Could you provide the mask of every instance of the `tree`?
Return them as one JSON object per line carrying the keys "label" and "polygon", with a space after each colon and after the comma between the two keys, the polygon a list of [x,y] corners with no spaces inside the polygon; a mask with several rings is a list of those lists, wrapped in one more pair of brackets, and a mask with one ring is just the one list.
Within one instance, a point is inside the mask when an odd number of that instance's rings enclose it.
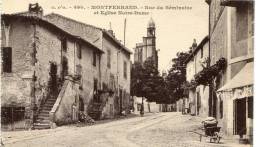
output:
{"label": "tree", "polygon": [[177,57],[172,59],[172,61],[173,63],[171,68],[170,69],[166,78],[167,88],[169,89],[169,93],[171,100],[169,101],[174,102],[187,95],[184,94],[185,90],[182,85],[186,82],[186,66],[185,61],[190,54],[191,53],[185,52],[178,52],[177,55]]}
{"label": "tree", "polygon": [[166,88],[166,84],[163,78],[161,77],[154,61],[152,58],[148,58],[143,64],[139,63],[135,63],[132,68],[131,75],[131,94],[132,96],[145,97],[149,102],[153,102],[162,103],[166,102],[167,96],[168,93]]}
{"label": "tree", "polygon": [[141,63],[137,62],[133,64],[131,71],[131,86],[130,90],[131,96],[135,96],[142,97],[146,96],[144,94],[143,88],[142,88],[144,84],[144,69]]}

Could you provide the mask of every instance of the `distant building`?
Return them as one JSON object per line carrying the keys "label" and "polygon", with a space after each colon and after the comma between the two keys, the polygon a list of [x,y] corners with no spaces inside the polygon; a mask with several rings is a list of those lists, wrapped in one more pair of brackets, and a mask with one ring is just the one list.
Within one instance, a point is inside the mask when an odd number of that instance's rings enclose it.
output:
{"label": "distant building", "polygon": [[156,65],[155,65],[158,69],[158,51],[156,49],[156,28],[155,23],[151,17],[150,19],[147,26],[147,36],[145,37],[143,37],[143,42],[141,43],[137,43],[135,48],[134,49],[134,62],[138,62],[141,63],[145,62],[147,58],[151,57],[155,62]]}
{"label": "distant building", "polygon": [[[209,56],[209,39],[207,35],[201,42],[197,47],[197,45],[194,41],[190,55],[186,60],[186,81],[188,82],[192,82],[190,81],[194,80],[194,75],[202,71],[204,65],[204,67],[205,67],[207,63],[206,63]],[[184,99],[184,105],[189,108],[191,116],[192,115],[197,115],[205,117],[209,116],[208,115],[208,111],[209,107],[208,104],[209,90],[209,86],[200,85],[193,88],[189,89],[188,94],[188,99]]]}

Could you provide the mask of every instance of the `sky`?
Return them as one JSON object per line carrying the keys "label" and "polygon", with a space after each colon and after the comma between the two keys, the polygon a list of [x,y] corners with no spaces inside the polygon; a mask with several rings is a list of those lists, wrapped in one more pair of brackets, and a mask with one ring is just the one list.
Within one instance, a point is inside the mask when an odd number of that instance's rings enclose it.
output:
{"label": "sky", "polygon": [[[45,15],[52,12],[60,14],[82,22],[106,29],[110,28],[110,23],[117,39],[123,40],[124,36],[124,20],[126,17],[126,47],[132,51],[136,44],[142,42],[142,37],[146,35],[147,24],[152,16],[156,26],[156,48],[160,51],[158,52],[159,60],[159,71],[168,70],[171,66],[171,59],[175,57],[177,52],[182,51],[187,51],[191,45],[194,39],[196,39],[198,44],[208,33],[208,6],[204,0],[22,0],[2,0],[2,9],[3,13],[12,13],[24,11],[27,11],[29,3],[34,3],[38,2],[40,6],[42,6]],[[138,11],[150,12],[148,15],[96,15],[93,13],[97,10],[89,9],[93,6],[99,6],[101,5],[126,5],[137,6],[138,8],[148,6],[161,6],[165,8],[167,6],[188,6],[193,8],[189,10],[159,10],[155,9],[151,10],[139,9]],[[73,9],[74,6],[82,6],[86,9]],[[60,6],[68,8],[66,9],[56,9]],[[131,10],[122,10],[125,11],[133,11]],[[131,58],[133,60],[133,53]]]}

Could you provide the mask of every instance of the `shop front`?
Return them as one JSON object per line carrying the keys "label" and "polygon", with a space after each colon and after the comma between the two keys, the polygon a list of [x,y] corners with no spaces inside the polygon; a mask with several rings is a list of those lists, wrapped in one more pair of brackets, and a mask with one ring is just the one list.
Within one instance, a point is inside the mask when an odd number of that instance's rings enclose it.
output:
{"label": "shop front", "polygon": [[238,74],[225,85],[217,91],[218,98],[222,99],[227,103],[223,105],[226,107],[224,113],[224,117],[224,128],[226,133],[229,134],[238,135],[241,137],[239,138],[247,139],[251,142],[252,141],[253,133],[253,101],[254,97],[253,90],[253,62],[248,62],[242,69]]}

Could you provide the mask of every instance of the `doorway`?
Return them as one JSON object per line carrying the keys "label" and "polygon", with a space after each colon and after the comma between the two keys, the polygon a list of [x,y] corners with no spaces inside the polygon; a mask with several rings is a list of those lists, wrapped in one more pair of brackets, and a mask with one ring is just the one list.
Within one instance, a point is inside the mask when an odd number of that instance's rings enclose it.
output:
{"label": "doorway", "polygon": [[244,99],[239,99],[235,100],[235,134],[237,135],[241,135],[246,134],[246,98],[242,98]]}
{"label": "doorway", "polygon": [[119,111],[121,115],[122,110],[122,106],[123,92],[121,88],[119,91]]}

